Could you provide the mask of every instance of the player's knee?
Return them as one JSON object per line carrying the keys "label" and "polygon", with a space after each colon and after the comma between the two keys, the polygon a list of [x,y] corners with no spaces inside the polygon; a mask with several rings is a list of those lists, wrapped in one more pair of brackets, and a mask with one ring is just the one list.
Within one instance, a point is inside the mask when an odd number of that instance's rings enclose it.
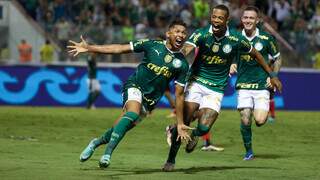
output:
{"label": "player's knee", "polygon": [[266,121],[256,121],[256,126],[259,127],[260,127],[264,125]]}
{"label": "player's knee", "polygon": [[209,127],[203,124],[198,124],[197,129],[199,132],[200,136],[204,135],[208,133],[210,129]]}
{"label": "player's knee", "polygon": [[255,122],[257,127],[261,127],[262,126],[266,123],[267,118],[265,117],[257,117],[256,119],[255,117]]}
{"label": "player's knee", "polygon": [[240,112],[241,120],[243,124],[248,125],[250,124],[251,114],[251,109],[241,109]]}

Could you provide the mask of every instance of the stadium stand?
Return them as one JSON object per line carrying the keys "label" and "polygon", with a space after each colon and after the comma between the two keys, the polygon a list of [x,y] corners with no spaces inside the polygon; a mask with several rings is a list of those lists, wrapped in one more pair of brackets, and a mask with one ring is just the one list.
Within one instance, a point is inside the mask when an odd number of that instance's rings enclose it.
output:
{"label": "stadium stand", "polygon": [[[100,44],[114,42],[127,42],[134,38],[154,37],[155,38],[162,34],[168,22],[173,18],[179,16],[186,21],[190,28],[190,32],[197,27],[206,25],[208,22],[208,14],[211,6],[221,3],[225,4],[231,9],[231,18],[229,25],[233,27],[239,27],[239,17],[242,9],[247,5],[254,5],[260,8],[263,13],[263,22],[275,32],[278,32],[283,41],[281,41],[280,46],[284,61],[282,66],[289,67],[300,67],[311,68],[314,64],[316,67],[316,55],[320,45],[320,3],[316,0],[281,0],[277,1],[263,0],[256,1],[254,0],[197,0],[193,1],[189,0],[121,0],[117,1],[107,0],[97,0],[93,1],[79,0],[70,1],[62,0],[19,0],[27,13],[43,28],[45,32],[54,36],[62,49],[66,46],[67,39],[78,39],[80,34],[91,37],[90,41]],[[136,62],[137,56],[124,56],[122,57],[109,55],[100,57],[107,62]],[[71,60],[65,53],[64,53],[60,53],[59,61]]]}

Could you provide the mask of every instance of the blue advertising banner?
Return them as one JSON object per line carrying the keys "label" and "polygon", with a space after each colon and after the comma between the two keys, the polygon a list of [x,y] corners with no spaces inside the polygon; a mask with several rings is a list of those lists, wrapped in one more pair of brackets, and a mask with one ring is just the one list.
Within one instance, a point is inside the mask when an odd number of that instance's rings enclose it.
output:
{"label": "blue advertising banner", "polygon": [[[88,91],[86,82],[87,76],[87,72],[86,67],[74,66],[0,66],[0,105],[47,106],[85,106],[88,95]],[[283,94],[276,94],[275,101],[277,108],[289,110],[320,110],[320,72],[306,72],[282,71],[279,76],[283,83]],[[121,90],[122,84],[135,69],[131,67],[101,67],[98,71],[97,78],[100,82],[102,91],[95,104],[98,107],[121,107],[122,103]],[[235,109],[237,101],[235,87],[236,76],[230,78],[222,104],[222,108],[230,108]],[[162,98],[159,104],[160,107],[170,107],[165,98]]]}

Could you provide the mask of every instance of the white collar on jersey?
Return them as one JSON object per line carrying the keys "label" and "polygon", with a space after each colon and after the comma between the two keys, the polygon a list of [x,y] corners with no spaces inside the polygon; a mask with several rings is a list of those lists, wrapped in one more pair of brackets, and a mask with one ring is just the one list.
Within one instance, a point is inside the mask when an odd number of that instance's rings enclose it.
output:
{"label": "white collar on jersey", "polygon": [[[230,35],[229,28],[227,25],[227,31],[226,29],[225,35],[219,38],[215,36],[215,37],[218,41],[222,39],[226,36],[229,36]],[[213,34],[212,27],[212,25],[210,25],[209,29],[209,33]]]}
{"label": "white collar on jersey", "polygon": [[242,31],[242,35],[247,39],[250,41],[252,41],[255,37],[259,36],[259,30],[260,29],[256,28],[254,36],[250,37],[247,36],[244,29]]}
{"label": "white collar on jersey", "polygon": [[181,48],[179,51],[173,51],[169,49],[166,45],[166,40],[164,40],[164,44],[167,50],[172,53],[180,53],[181,52]]}

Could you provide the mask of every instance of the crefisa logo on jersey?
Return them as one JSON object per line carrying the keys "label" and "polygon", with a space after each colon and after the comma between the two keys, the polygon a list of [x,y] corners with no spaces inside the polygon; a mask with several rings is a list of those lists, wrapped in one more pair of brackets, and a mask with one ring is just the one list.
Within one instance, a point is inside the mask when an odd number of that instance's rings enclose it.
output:
{"label": "crefisa logo on jersey", "polygon": [[166,63],[170,63],[172,60],[172,56],[167,54],[164,58],[164,60]]}
{"label": "crefisa logo on jersey", "polygon": [[262,43],[258,42],[254,45],[254,46],[256,50],[260,51],[261,49],[262,51],[263,47]]}
{"label": "crefisa logo on jersey", "polygon": [[232,50],[232,49],[231,45],[227,44],[223,46],[223,52],[227,54],[231,52]]}
{"label": "crefisa logo on jersey", "polygon": [[175,68],[179,68],[183,65],[182,64],[181,60],[180,60],[176,58],[173,60],[173,67]]}

